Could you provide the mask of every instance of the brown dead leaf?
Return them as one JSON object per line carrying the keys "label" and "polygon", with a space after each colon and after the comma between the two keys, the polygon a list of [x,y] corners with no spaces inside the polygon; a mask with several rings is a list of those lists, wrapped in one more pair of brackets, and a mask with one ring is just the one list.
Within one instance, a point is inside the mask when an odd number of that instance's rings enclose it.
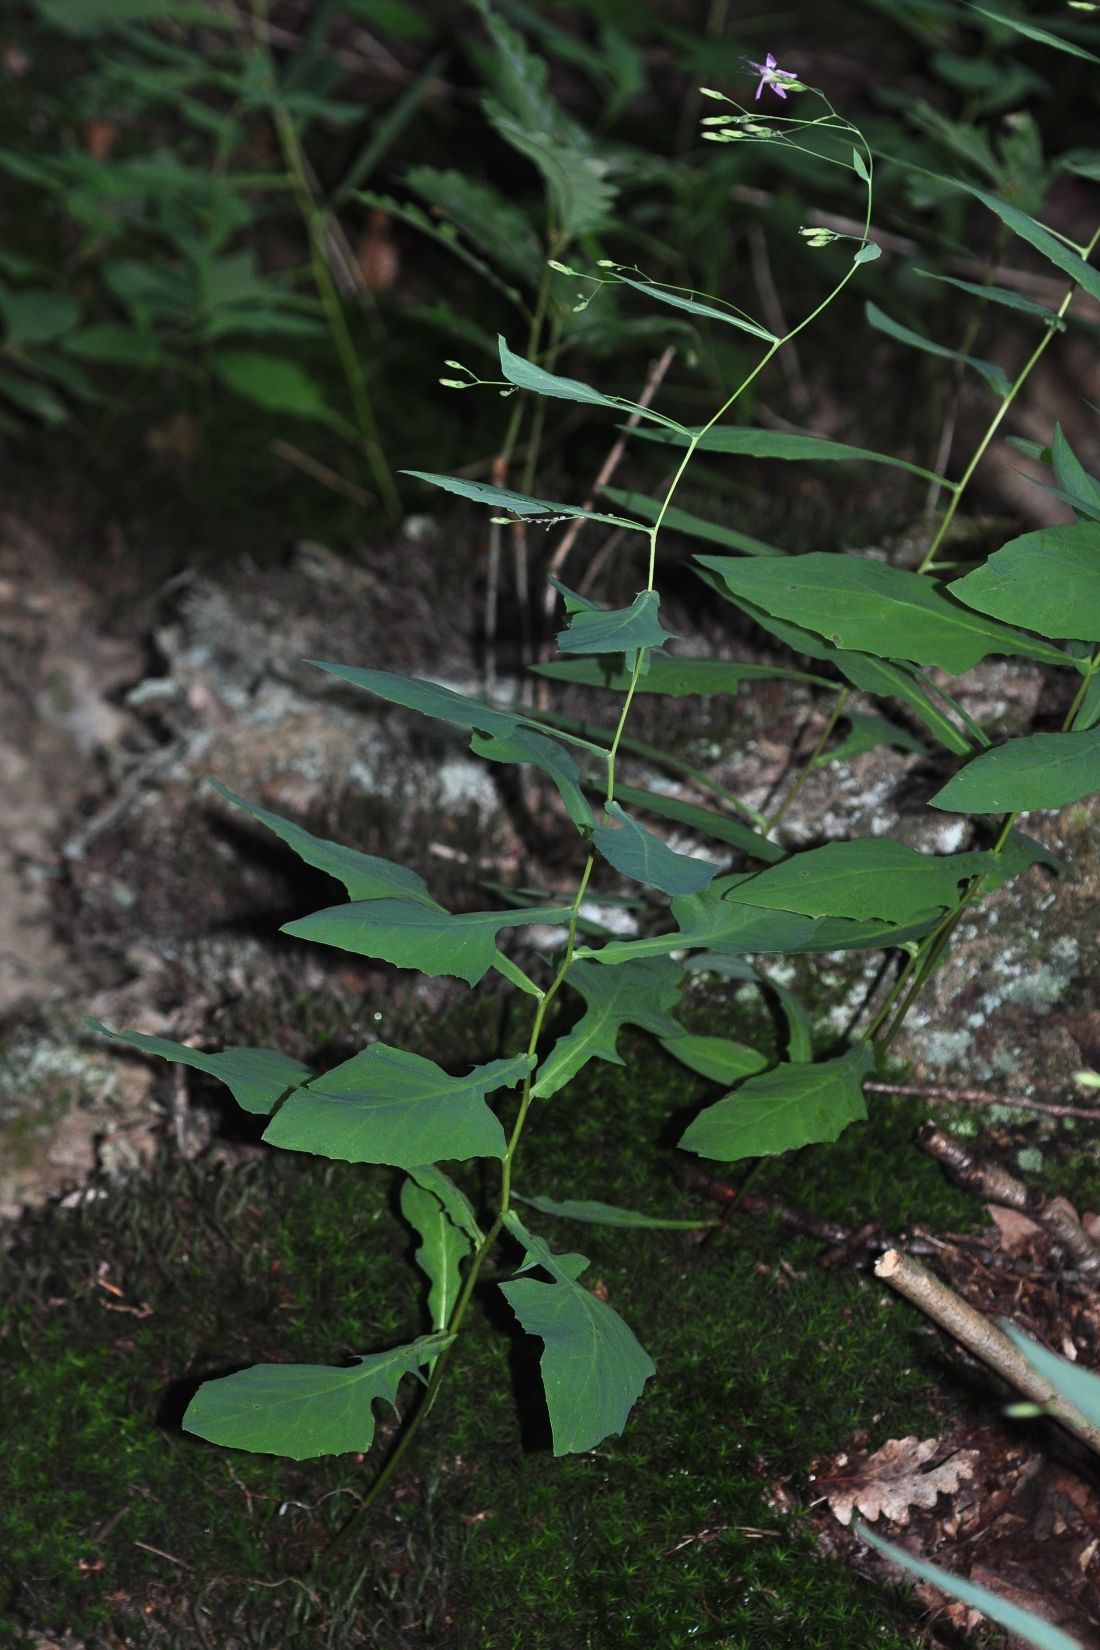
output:
{"label": "brown dead leaf", "polygon": [[986,1207],[997,1228],[1001,1249],[1011,1254],[1023,1251],[1045,1236],[1043,1229],[1034,1221],[1015,1210],[991,1204]]}
{"label": "brown dead leaf", "polygon": [[950,1495],[958,1490],[960,1480],[971,1479],[978,1454],[975,1450],[958,1451],[938,1467],[927,1473],[920,1469],[936,1452],[940,1442],[935,1438],[919,1441],[914,1436],[887,1442],[866,1460],[852,1477],[834,1481],[827,1493],[829,1506],[840,1523],[849,1525],[855,1507],[871,1522],[875,1522],[881,1513],[895,1524],[908,1524],[910,1506],[932,1509],[940,1492]]}

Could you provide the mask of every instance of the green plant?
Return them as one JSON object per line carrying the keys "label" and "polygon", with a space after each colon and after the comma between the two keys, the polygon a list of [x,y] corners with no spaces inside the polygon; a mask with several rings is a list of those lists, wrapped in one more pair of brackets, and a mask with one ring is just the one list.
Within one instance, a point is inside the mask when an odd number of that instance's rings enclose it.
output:
{"label": "green plant", "polygon": [[[363,1355],[352,1366],[259,1365],[200,1388],[184,1426],[215,1443],[298,1458],[368,1448],[374,1432],[373,1400],[393,1401],[404,1375],[427,1371],[425,1390],[357,1520],[383,1491],[433,1405],[464,1329],[472,1294],[494,1245],[510,1238],[517,1268],[500,1286],[521,1325],[543,1341],[542,1378],[557,1454],[592,1450],[608,1434],[621,1431],[654,1366],[630,1329],[581,1279],[588,1262],[579,1254],[555,1255],[514,1206],[603,1225],[641,1228],[665,1223],[602,1204],[518,1193],[517,1158],[531,1107],[552,1099],[590,1059],[616,1060],[617,1031],[627,1022],[659,1037],[664,1049],[696,1071],[736,1087],[697,1115],[680,1142],[684,1148],[725,1162],[761,1158],[833,1139],[867,1115],[862,1084],[885,1055],[965,913],[997,885],[1051,854],[1014,828],[1018,812],[1058,807],[1092,793],[1100,780],[1100,486],[1085,473],[1059,430],[1047,456],[1059,491],[1081,520],[1022,536],[967,572],[940,556],[949,526],[982,454],[1081,287],[1100,296],[1091,245],[1075,246],[999,195],[962,184],[1008,231],[1023,237],[1069,279],[1059,311],[1027,313],[1043,331],[1015,380],[967,350],[954,353],[873,307],[867,319],[897,341],[974,368],[997,403],[979,445],[958,481],[888,455],[794,432],[765,431],[722,420],[794,334],[802,332],[880,251],[869,235],[875,157],[859,133],[818,95],[787,74],[784,93],[819,96],[818,112],[805,118],[748,110],[710,91],[724,108],[704,121],[716,144],[769,145],[858,179],[864,197],[863,233],[812,226],[804,234],[840,264],[834,291],[783,337],[733,308],[601,256],[584,214],[604,200],[600,173],[574,154],[585,170],[570,199],[553,161],[567,141],[544,118],[539,72],[489,17],[500,60],[508,62],[516,145],[530,153],[548,177],[552,228],[535,317],[550,303],[582,311],[626,290],[713,328],[731,327],[760,357],[711,418],[698,428],[553,371],[561,339],[529,331],[526,355],[497,342],[503,391],[531,396],[537,408],[551,399],[639,418],[638,437],[670,448],[676,472],[659,501],[611,493],[612,511],[580,510],[477,480],[413,472],[422,480],[496,511],[498,525],[544,524],[580,517],[644,532],[649,546],[647,580],[630,605],[610,613],[564,586],[563,659],[536,667],[543,678],[610,688],[623,696],[614,729],[583,727],[541,710],[484,703],[423,680],[326,663],[332,677],[407,710],[472,729],[471,750],[489,762],[530,765],[547,774],[583,844],[587,860],[572,899],[504,890],[511,908],[453,915],[433,900],[420,876],[398,865],[316,837],[224,789],[222,795],[346,887],[350,900],[287,925],[286,933],[476,987],[493,969],[531,1001],[530,1025],[516,1052],[457,1076],[412,1052],[377,1044],[316,1078],[300,1064],[272,1050],[229,1049],[214,1055],[135,1033],[119,1034],[127,1044],[219,1076],[246,1110],[269,1116],[265,1140],[286,1149],[405,1170],[402,1212],[421,1237],[417,1259],[430,1284],[431,1330],[408,1345]],[[674,657],[655,585],[658,533],[675,519],[677,531],[738,551],[695,558],[704,581],[792,651],[829,672],[808,678],[834,699],[807,773],[826,751],[852,687],[902,704],[960,766],[930,805],[970,819],[980,845],[946,856],[927,855],[884,837],[845,841],[789,853],[773,836],[791,796],[768,818],[712,785],[727,810],[670,802],[659,793],[622,788],[615,775],[636,694],[730,691],[747,676],[791,674],[785,669]],[[754,454],[792,461],[876,462],[902,468],[946,490],[950,498],[919,569],[910,572],[869,559],[814,552],[797,558],[679,510],[672,516],[676,488],[696,453]],[[805,1009],[787,991],[779,995],[789,1027],[784,1057],[768,1069],[765,1056],[722,1037],[690,1037],[674,1016],[686,952],[742,978],[769,983],[745,958],[843,950],[886,950],[895,978],[883,1005],[852,1047],[815,1061]],[[926,673],[927,666],[957,676],[991,654],[1032,660],[1068,674],[1077,685],[1061,732],[1023,736],[998,744]],[[584,900],[598,864],[639,885],[644,933],[619,939],[584,914]],[[757,867],[720,875],[714,861],[678,853],[622,806],[687,823]],[[549,976],[534,977],[497,943],[504,930],[544,922],[563,930]],[[500,1184],[483,1217],[440,1165],[475,1158],[500,1162]],[[912,744],[913,735],[884,718],[853,719],[852,738]],[[572,1028],[549,1043],[559,996],[569,990],[586,1008]],[[506,1128],[486,1096],[520,1089]],[[531,128],[515,112],[530,93]],[[977,301],[998,303],[991,282]]]}

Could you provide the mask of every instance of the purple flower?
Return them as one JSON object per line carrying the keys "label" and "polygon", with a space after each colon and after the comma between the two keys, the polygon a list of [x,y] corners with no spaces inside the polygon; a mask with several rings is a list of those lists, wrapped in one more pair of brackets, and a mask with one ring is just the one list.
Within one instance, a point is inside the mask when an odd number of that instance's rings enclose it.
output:
{"label": "purple flower", "polygon": [[745,59],[746,65],[759,74],[760,78],[754,97],[758,100],[764,87],[769,84],[779,96],[785,100],[787,93],[781,81],[796,82],[798,77],[795,73],[778,69],[775,56],[769,52],[763,65]]}

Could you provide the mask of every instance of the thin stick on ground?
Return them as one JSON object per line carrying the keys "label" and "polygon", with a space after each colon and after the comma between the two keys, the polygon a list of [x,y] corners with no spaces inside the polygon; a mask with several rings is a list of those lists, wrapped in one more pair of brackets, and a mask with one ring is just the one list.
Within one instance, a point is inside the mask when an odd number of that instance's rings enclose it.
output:
{"label": "thin stick on ground", "polygon": [[1094,1451],[1100,1450],[1100,1430],[1041,1379],[1005,1334],[959,1296],[914,1257],[891,1248],[876,1263],[875,1274],[913,1304],[1027,1398],[1036,1403]]}
{"label": "thin stick on ground", "polygon": [[1038,1101],[1013,1094],[999,1094],[989,1091],[930,1084],[894,1084],[870,1080],[863,1084],[864,1092],[891,1094],[977,1105],[996,1105],[1058,1117],[1080,1118],[1100,1123],[1100,1107],[1083,1107]]}

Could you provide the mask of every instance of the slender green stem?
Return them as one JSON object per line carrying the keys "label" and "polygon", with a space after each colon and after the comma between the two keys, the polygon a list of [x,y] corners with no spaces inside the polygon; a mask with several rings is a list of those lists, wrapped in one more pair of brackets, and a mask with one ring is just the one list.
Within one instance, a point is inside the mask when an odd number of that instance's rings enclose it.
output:
{"label": "slender green stem", "polygon": [[382,447],[374,411],[359,358],[325,254],[324,241],[326,214],[317,204],[309,181],[298,135],[289,111],[277,95],[277,80],[271,52],[267,15],[267,0],[252,0],[253,34],[256,47],[267,63],[273,97],[272,114],[286,169],[308,235],[312,273],[350,395],[359,432],[379,496],[390,520],[397,523],[403,514],[400,498]]}
{"label": "slender green stem", "polygon": [[780,822],[797,797],[815,769],[835,728],[836,724],[843,712],[851,690],[846,686],[840,693],[832,712],[818,741],[799,778],[786,798],[780,805],[768,824],[763,835],[768,836]]}
{"label": "slender green stem", "polygon": [[[933,570],[937,553],[951,525],[961,500],[979,464],[1016,397],[1037,363],[1051,343],[1057,329],[1049,323],[1044,336],[1024,365],[998,409],[958,483],[954,484],[951,499],[943,519],[917,572],[924,573]],[[1056,313],[1059,320],[1063,318],[1077,289],[1075,282],[1066,293]],[[1092,237],[1083,255],[1086,261],[1100,239],[1100,227]]]}

